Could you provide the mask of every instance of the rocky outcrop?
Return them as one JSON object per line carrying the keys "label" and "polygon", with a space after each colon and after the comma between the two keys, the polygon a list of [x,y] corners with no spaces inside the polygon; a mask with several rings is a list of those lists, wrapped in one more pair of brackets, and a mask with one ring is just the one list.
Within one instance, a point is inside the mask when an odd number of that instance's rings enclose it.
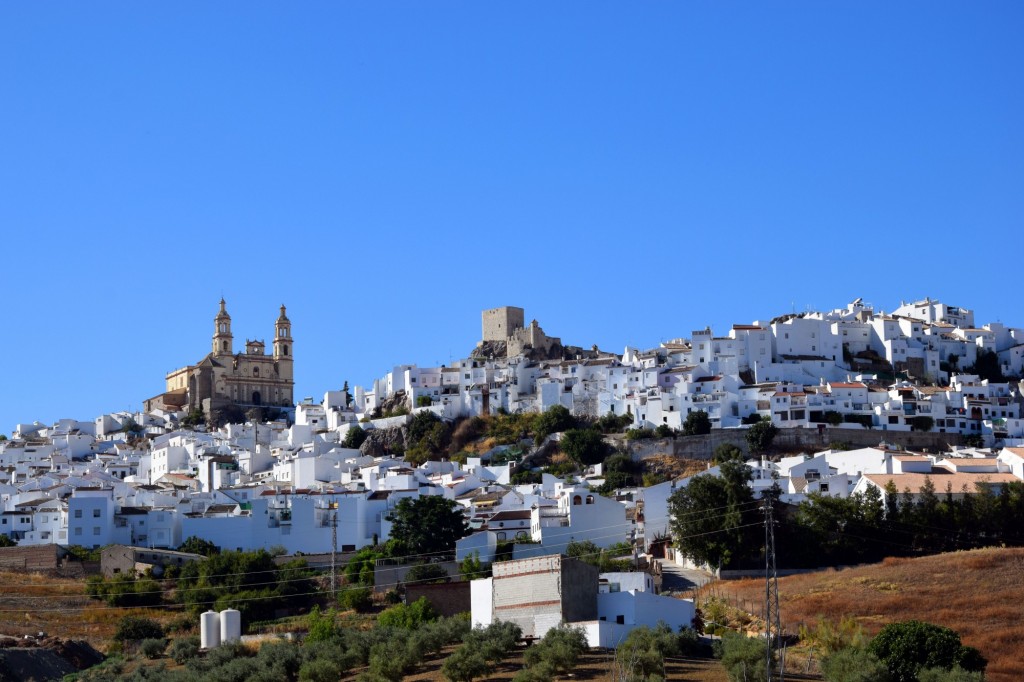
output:
{"label": "rocky outcrop", "polygon": [[407,447],[407,428],[372,429],[367,431],[367,437],[359,448],[362,455],[378,457],[390,454],[399,454],[404,452]]}

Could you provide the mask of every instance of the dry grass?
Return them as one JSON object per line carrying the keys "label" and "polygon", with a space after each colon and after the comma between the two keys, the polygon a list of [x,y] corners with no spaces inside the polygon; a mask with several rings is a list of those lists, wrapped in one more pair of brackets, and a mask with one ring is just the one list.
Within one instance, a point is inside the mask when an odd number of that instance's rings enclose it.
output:
{"label": "dry grass", "polygon": [[108,646],[118,623],[126,615],[130,614],[148,617],[165,624],[181,613],[180,609],[165,608],[157,609],[113,609],[98,601],[89,598],[85,593],[85,581],[75,578],[64,578],[38,573],[0,572],[0,634],[18,637],[43,631],[50,635],[66,638],[86,640],[102,652]]}
{"label": "dry grass", "polygon": [[[978,648],[989,661],[986,678],[991,682],[1008,682],[1024,678],[1024,548],[1010,549],[993,548],[910,559],[887,559],[880,564],[787,577],[778,580],[783,624],[787,631],[796,633],[800,624],[814,625],[821,616],[838,622],[844,615],[853,615],[871,636],[890,622],[917,619],[949,627],[959,632],[965,644]],[[715,589],[742,601],[758,604],[763,600],[764,580],[745,580],[715,584]]]}

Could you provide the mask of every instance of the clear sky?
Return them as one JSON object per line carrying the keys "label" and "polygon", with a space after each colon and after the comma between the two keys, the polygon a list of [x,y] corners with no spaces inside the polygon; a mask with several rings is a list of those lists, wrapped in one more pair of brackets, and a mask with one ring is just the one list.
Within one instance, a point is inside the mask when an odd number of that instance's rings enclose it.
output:
{"label": "clear sky", "polygon": [[480,336],[480,309],[515,304],[564,342],[619,351],[626,345],[649,347],[708,325],[725,335],[730,325],[808,308],[832,309],[860,296],[884,311],[925,295],[975,309],[979,320],[1024,326],[1020,289],[1024,174],[1024,3],[1014,2],[252,2],[9,2],[0,4],[0,224],[5,321],[0,339],[0,428],[132,408],[163,390],[163,375],[208,353],[218,299],[226,297],[238,349],[247,337],[270,339],[279,304],[287,304],[294,331],[298,397],[321,395],[347,381],[365,385],[397,363],[431,365],[466,356]]}

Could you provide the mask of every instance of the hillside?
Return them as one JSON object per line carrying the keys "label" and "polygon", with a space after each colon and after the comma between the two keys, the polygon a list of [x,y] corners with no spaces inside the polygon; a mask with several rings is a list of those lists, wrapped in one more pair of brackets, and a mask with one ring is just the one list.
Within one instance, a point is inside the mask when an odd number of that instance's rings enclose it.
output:
{"label": "hillside", "polygon": [[[820,616],[836,621],[845,615],[852,615],[872,635],[890,622],[917,619],[949,627],[960,633],[965,644],[978,648],[989,661],[986,678],[991,682],[1010,682],[1024,678],[1024,664],[1020,655],[1024,648],[1024,622],[1021,618],[1021,605],[1024,601],[1024,549],[1003,549],[996,548],[951,553],[911,559],[888,559],[880,564],[780,578],[779,589],[783,626],[788,631],[796,634],[801,624],[812,625]],[[716,584],[716,590],[743,604],[763,603],[764,580],[744,580]]]}

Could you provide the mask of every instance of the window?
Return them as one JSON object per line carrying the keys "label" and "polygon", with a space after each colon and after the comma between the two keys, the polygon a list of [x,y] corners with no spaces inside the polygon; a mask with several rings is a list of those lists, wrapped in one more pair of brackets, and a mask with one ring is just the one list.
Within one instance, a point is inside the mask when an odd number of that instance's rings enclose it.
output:
{"label": "window", "polygon": [[74,518],[82,518],[82,510],[77,508],[74,512]]}
{"label": "window", "polygon": [[100,535],[101,528],[97,526],[96,526],[94,527],[93,528],[93,535],[96,536]]}
{"label": "window", "polygon": [[77,526],[74,530],[74,535],[77,536],[81,536],[82,534],[82,528]]}
{"label": "window", "polygon": [[92,515],[94,518],[98,518],[101,516],[100,509],[93,509],[92,511]]}

